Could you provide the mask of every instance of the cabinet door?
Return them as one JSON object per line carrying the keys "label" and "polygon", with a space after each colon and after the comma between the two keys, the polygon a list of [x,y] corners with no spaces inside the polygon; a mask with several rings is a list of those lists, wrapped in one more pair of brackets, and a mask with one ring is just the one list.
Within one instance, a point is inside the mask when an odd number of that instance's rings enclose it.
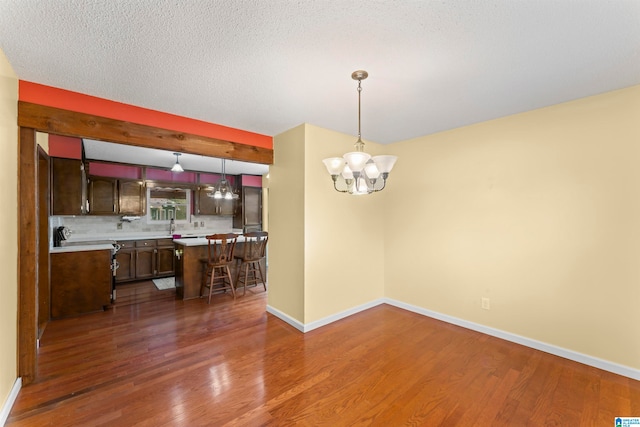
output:
{"label": "cabinet door", "polygon": [[216,201],[218,202],[218,214],[221,215],[234,215],[235,201],[236,200],[220,199]]}
{"label": "cabinet door", "polygon": [[116,253],[116,260],[119,266],[116,272],[116,282],[120,282],[127,281],[135,279],[135,272],[136,274],[135,263],[136,258],[135,255],[135,250],[122,250],[122,249]]}
{"label": "cabinet door", "polygon": [[95,177],[91,177],[89,184],[89,214],[98,215],[102,215],[109,214],[114,215],[118,213],[117,204],[117,180],[109,178]]}
{"label": "cabinet door", "polygon": [[52,182],[51,186],[52,206],[52,215],[79,215],[84,213],[83,205],[84,203],[82,190],[84,183],[84,173],[81,161],[74,159],[52,158]]}
{"label": "cabinet door", "polygon": [[136,279],[152,278],[155,274],[155,267],[156,249],[152,247],[153,248],[140,248],[136,249],[136,263],[135,267],[136,271]]}
{"label": "cabinet door", "polygon": [[218,213],[217,204],[217,200],[209,196],[213,192],[205,187],[199,187],[196,193],[197,197],[197,215],[215,215]]}
{"label": "cabinet door", "polygon": [[157,257],[156,264],[157,268],[156,275],[159,276],[166,276],[173,275],[175,270],[174,267],[174,246],[162,246],[157,248]]}
{"label": "cabinet door", "polygon": [[244,217],[243,221],[244,225],[257,225],[262,223],[262,189],[257,187],[243,187],[242,193],[243,201],[243,213]]}
{"label": "cabinet door", "polygon": [[102,310],[111,303],[111,283],[112,275],[110,267],[111,261],[111,250],[99,250],[97,251],[87,251],[51,254],[51,318],[60,318]]}
{"label": "cabinet door", "polygon": [[143,182],[132,180],[118,180],[118,198],[119,214],[137,215],[145,215],[146,206],[145,202],[146,198],[145,186]]}

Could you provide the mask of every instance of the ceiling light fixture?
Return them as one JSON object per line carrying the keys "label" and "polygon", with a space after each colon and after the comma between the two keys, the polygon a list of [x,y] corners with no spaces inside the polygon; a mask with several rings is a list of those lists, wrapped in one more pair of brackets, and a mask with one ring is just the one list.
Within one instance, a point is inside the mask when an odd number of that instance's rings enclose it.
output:
{"label": "ceiling light fixture", "polygon": [[180,157],[181,153],[173,153],[176,157],[176,162],[171,169],[172,172],[178,172],[176,173],[184,172],[184,170],[180,164],[179,161],[179,155]]}
{"label": "ceiling light fixture", "polygon": [[358,195],[381,191],[385,188],[387,178],[397,159],[397,156],[387,155],[372,156],[364,152],[364,143],[361,138],[361,81],[368,77],[368,73],[363,70],[353,71],[351,78],[358,81],[358,138],[354,145],[355,151],[344,154],[343,157],[336,157],[324,159],[323,161],[334,183],[334,189],[340,192]]}
{"label": "ceiling light fixture", "polygon": [[222,175],[220,181],[215,185],[213,193],[209,193],[209,197],[213,197],[215,199],[224,199],[228,200],[235,199],[239,198],[239,195],[234,193],[232,187],[226,177],[225,163],[225,159],[221,159],[222,161]]}

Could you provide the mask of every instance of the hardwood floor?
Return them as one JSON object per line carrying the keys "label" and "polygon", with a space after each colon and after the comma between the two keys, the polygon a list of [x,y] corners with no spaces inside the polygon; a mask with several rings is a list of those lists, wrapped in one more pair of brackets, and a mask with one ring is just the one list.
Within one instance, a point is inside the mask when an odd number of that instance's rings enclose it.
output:
{"label": "hardwood floor", "polygon": [[128,305],[167,299],[173,300],[176,296],[176,289],[158,290],[151,280],[141,281],[116,285],[116,305],[120,307]]}
{"label": "hardwood floor", "polygon": [[266,294],[258,287],[235,301],[228,295],[215,295],[210,306],[203,300],[182,301],[166,299],[115,307],[109,311],[49,323],[39,349],[37,380],[22,389],[9,418],[7,426],[291,426],[402,426],[614,426],[614,416],[640,416],[640,386],[639,382],[386,305],[382,305],[305,334],[265,312]]}

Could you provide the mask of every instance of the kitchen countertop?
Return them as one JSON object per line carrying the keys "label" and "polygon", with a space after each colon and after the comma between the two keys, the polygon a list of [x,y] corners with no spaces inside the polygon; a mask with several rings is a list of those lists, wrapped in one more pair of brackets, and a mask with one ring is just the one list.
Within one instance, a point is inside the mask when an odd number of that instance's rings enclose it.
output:
{"label": "kitchen countertop", "polygon": [[105,243],[106,244],[96,244],[78,245],[55,247],[50,248],[50,254],[59,253],[77,252],[84,251],[109,250],[109,251],[113,249],[113,245]]}
{"label": "kitchen countertop", "polygon": [[[112,243],[119,241],[141,240],[152,239],[172,239],[173,235],[166,234],[162,235],[153,233],[145,234],[123,234],[115,233],[110,235],[92,235],[72,236],[70,239],[63,242],[61,247],[50,247],[50,253],[58,253],[113,249]],[[174,233],[182,238],[173,239],[174,242],[186,246],[195,246],[206,245],[208,241],[205,236],[218,233],[226,233],[226,231],[212,230],[202,230],[201,232],[195,233]],[[238,234],[238,242],[243,242],[242,230],[235,229],[231,232]]]}
{"label": "kitchen countertop", "polygon": [[[188,238],[174,239],[174,243],[179,244],[185,246],[200,246],[208,244],[208,239],[203,237],[197,238]],[[245,241],[245,237],[239,234],[237,241],[239,243]]]}
{"label": "kitchen countertop", "polygon": [[[124,241],[133,240],[158,239],[173,238],[172,234],[159,234],[158,232],[142,233],[129,233],[115,232],[112,234],[78,235],[72,234],[70,238],[62,243],[65,245],[75,245],[84,242]],[[243,234],[242,229],[234,229],[231,231],[210,230],[189,230],[188,232],[180,231],[176,231],[174,234],[189,238],[198,238],[217,233],[225,233],[232,232],[239,235]]]}

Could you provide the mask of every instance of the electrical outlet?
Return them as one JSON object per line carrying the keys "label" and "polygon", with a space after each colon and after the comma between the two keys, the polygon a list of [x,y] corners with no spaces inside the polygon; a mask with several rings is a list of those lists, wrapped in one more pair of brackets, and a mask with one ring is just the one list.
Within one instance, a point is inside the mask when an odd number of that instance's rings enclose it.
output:
{"label": "electrical outlet", "polygon": [[481,305],[482,309],[489,310],[490,310],[490,299],[488,298],[482,297],[481,301]]}
{"label": "electrical outlet", "polygon": [[118,230],[122,230],[123,226],[124,225],[120,222],[118,223],[117,224],[117,228]]}
{"label": "electrical outlet", "polygon": [[204,221],[201,221],[200,223],[200,227],[204,228],[205,224]]}

